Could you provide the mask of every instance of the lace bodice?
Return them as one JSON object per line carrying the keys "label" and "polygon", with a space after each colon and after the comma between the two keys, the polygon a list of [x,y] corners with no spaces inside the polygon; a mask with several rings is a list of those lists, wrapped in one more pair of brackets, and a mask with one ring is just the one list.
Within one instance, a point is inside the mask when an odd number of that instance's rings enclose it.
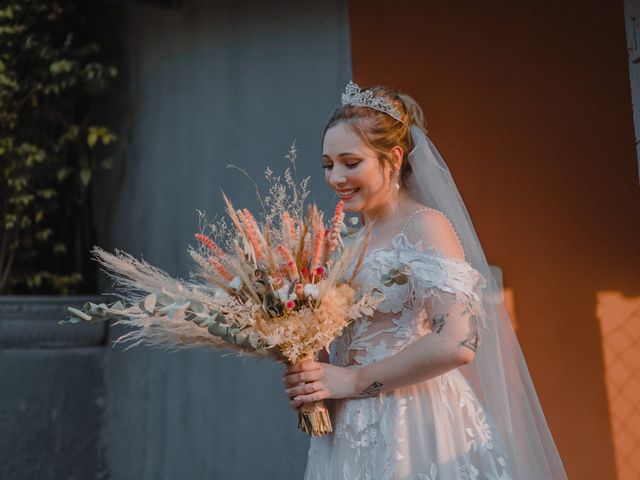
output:
{"label": "lace bodice", "polygon": [[[498,480],[512,480],[505,458],[503,446],[471,387],[458,368],[434,378],[372,397],[340,399],[332,401],[331,407],[334,432],[324,437],[312,438],[305,480],[327,480],[337,478],[349,480],[478,480],[482,478]],[[471,347],[477,346],[478,338],[471,326],[483,324],[482,290],[487,280],[466,261],[445,256],[442,251],[434,247],[423,248],[421,242],[411,243],[404,231],[394,236],[389,247],[373,249],[366,254],[357,278],[361,284],[380,289],[385,296],[374,315],[354,321],[333,344],[330,353],[330,363],[342,366],[370,364],[396,353],[425,335],[455,331],[456,339],[467,334]],[[447,314],[447,327],[443,331],[438,319]]]}
{"label": "lace bodice", "polygon": [[[436,247],[423,248],[421,242],[411,243],[403,231],[394,236],[390,246],[375,249],[367,253],[358,276],[359,284],[377,288],[384,294],[384,300],[373,316],[361,318],[350,325],[334,343],[330,353],[331,363],[343,366],[358,364],[364,365],[396,353],[422,336],[432,332],[434,325],[431,320],[435,317],[435,299],[440,308],[455,309],[460,316],[475,315],[479,324],[483,315],[481,290],[486,284],[485,278],[464,260],[447,257]],[[469,320],[458,319],[461,323]]]}

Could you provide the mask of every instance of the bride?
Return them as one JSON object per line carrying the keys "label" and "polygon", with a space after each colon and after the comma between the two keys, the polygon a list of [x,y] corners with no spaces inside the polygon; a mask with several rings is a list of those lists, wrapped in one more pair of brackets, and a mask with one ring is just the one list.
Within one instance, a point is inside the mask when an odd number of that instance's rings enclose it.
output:
{"label": "bride", "polygon": [[344,202],[345,210],[358,213],[372,226],[371,237],[358,280],[381,289],[386,298],[374,314],[351,324],[333,344],[328,357],[288,367],[284,379],[292,407],[324,399],[334,399],[329,403],[334,430],[331,434],[311,439],[305,479],[423,479],[565,479],[566,475],[545,420],[502,299],[468,215],[448,168],[426,135],[422,110],[411,97],[380,86],[364,90],[350,82],[337,109],[325,128],[322,155],[326,181]]}

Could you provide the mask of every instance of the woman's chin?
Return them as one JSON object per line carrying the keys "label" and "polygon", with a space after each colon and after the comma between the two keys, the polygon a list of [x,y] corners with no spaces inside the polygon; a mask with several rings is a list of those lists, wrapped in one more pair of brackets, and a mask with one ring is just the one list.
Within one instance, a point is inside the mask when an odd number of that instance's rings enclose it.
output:
{"label": "woman's chin", "polygon": [[351,213],[361,213],[363,210],[363,206],[360,202],[354,201],[345,201],[343,205],[344,205],[344,211]]}

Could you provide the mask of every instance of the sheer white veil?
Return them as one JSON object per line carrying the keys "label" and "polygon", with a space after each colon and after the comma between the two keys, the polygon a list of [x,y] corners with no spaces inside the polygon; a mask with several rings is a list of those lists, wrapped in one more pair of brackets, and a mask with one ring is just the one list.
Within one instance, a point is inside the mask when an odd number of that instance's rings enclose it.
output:
{"label": "sheer white veil", "polygon": [[445,214],[457,232],[465,253],[467,262],[486,278],[486,286],[483,292],[483,301],[486,317],[481,329],[481,339],[474,361],[460,369],[474,388],[492,421],[497,427],[506,451],[514,479],[567,479],[566,474],[541,408],[522,353],[502,298],[502,294],[492,274],[466,208],[448,168],[432,142],[418,126],[410,125],[413,147],[408,157],[412,172],[408,180],[409,191],[416,200]]}

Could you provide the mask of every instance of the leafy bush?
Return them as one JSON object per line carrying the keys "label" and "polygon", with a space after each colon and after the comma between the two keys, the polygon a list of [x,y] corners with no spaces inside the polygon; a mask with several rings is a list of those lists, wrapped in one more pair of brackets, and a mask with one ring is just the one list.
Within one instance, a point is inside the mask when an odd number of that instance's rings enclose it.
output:
{"label": "leafy bush", "polygon": [[101,62],[101,50],[94,41],[82,41],[81,14],[73,1],[19,0],[5,0],[0,12],[0,293],[83,293],[95,291],[95,274],[87,253],[93,242],[93,230],[91,220],[91,184],[96,171],[110,167],[112,160],[109,155],[117,136],[109,126],[97,123],[97,101],[104,97],[118,73],[115,67]]}

